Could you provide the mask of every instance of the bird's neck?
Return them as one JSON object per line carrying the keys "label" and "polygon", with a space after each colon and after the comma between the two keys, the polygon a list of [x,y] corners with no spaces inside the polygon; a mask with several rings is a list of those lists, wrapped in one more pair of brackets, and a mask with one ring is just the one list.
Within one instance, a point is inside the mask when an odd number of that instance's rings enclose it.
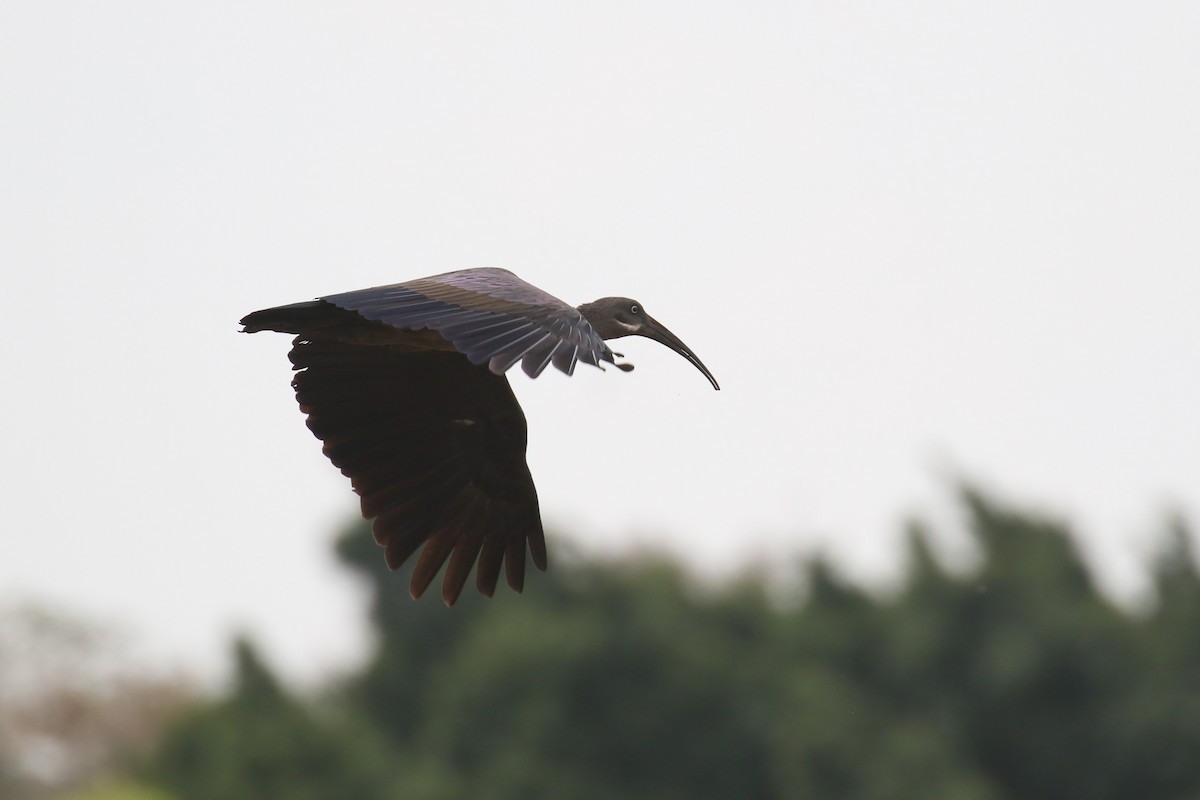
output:
{"label": "bird's neck", "polygon": [[629,331],[625,330],[612,318],[611,314],[603,312],[601,306],[602,300],[579,305],[577,309],[601,338],[607,340],[629,335]]}

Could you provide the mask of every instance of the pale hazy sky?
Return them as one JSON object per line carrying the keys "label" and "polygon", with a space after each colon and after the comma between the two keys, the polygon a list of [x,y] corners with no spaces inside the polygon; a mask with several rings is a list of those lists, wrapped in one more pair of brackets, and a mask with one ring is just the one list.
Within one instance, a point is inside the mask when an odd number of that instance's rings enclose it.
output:
{"label": "pale hazy sky", "polygon": [[502,265],[574,304],[612,293],[635,297],[694,348],[722,382],[717,394],[686,361],[645,339],[619,343],[638,371],[512,377],[532,428],[529,457],[547,522],[597,553],[653,544],[688,554],[706,572],[819,546],[835,552],[856,576],[889,574],[905,514],[949,516],[949,479],[968,475],[1006,498],[1059,514],[1077,526],[1114,585],[1136,588],[1134,555],[1145,553],[1171,507],[1200,520],[1200,5],[1191,2],[637,3],[117,2],[99,4],[10,2],[0,7],[0,242],[4,444],[0,599],[30,598],[123,623],[154,652],[208,669],[220,663],[229,632],[247,628],[289,673],[310,676],[354,658],[363,642],[353,585],[330,558],[332,531],[357,510],[346,480],[323,459],[291,397],[287,336],[240,336],[236,320],[257,308],[465,267]]}

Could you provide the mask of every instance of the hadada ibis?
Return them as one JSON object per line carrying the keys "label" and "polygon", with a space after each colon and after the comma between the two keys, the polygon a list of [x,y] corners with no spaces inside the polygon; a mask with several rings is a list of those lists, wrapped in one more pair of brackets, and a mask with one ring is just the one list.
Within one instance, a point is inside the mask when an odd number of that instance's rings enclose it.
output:
{"label": "hadada ibis", "polygon": [[240,320],[247,334],[267,330],[295,335],[289,356],[296,373],[292,383],[309,428],[323,443],[323,452],[350,480],[390,568],[396,569],[424,544],[409,586],[414,599],[422,595],[448,560],[441,592],[447,605],[456,602],[473,566],[478,590],[491,597],[503,562],[508,584],[518,592],[523,588],[527,548],[536,568],[546,569],[547,557],[536,491],[526,460],[527,423],[504,373],[518,361],[526,374],[535,378],[550,364],[570,376],[578,360],[599,367],[603,361],[630,370],[603,341],[636,334],[660,342],[690,361],[719,390],[718,382],[692,350],[630,298],[608,297],[574,308],[503,269],[479,267],[257,311]]}

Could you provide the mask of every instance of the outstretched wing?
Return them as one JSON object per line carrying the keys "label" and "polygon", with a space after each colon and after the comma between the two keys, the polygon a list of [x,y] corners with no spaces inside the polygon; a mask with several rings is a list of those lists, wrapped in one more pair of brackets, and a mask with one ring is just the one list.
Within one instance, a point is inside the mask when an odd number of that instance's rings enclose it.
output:
{"label": "outstretched wing", "polygon": [[387,346],[348,344],[301,336],[297,338],[289,357],[298,371],[293,381],[298,402],[327,457],[350,478],[377,541],[386,548],[387,565],[395,569],[424,544],[410,586],[414,598],[423,594],[448,559],[442,591],[446,603],[455,603],[475,562],[477,588],[487,596],[493,593],[503,561],[509,586],[522,590],[527,546],[538,569],[546,569],[546,552],[535,487],[525,461],[527,422],[505,378],[473,365],[456,352],[398,350]]}
{"label": "outstretched wing", "polygon": [[505,269],[479,267],[396,284],[331,295],[320,300],[402,330],[434,330],[475,364],[486,364],[493,373],[502,374],[519,361],[525,374],[535,378],[551,363],[562,372],[571,375],[578,360],[600,367],[600,361],[615,362],[611,350],[577,309],[524,281]]}

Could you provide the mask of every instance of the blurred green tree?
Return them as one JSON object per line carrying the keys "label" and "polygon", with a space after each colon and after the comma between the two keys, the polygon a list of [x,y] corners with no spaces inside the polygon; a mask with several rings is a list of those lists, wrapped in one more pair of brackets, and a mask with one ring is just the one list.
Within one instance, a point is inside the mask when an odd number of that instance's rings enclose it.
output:
{"label": "blurred green tree", "polygon": [[174,797],[158,789],[146,786],[135,781],[123,780],[102,780],[86,787],[57,797],[56,800],[177,800]]}
{"label": "blurred green tree", "polygon": [[247,640],[239,640],[234,647],[236,670],[234,686],[229,697],[196,710],[167,733],[156,754],[144,771],[146,780],[158,784],[181,800],[260,800],[264,798],[307,800],[330,800],[351,797],[361,800],[388,798],[392,775],[375,738],[333,714],[323,714],[284,690]]}
{"label": "blurred green tree", "polygon": [[319,702],[294,697],[283,690],[244,642],[237,650],[239,680],[231,696],[198,710],[167,738],[149,773],[178,798],[465,798],[772,798],[974,800],[1168,799],[1200,795],[1200,591],[1200,580],[1187,526],[1177,522],[1152,575],[1159,603],[1137,614],[1116,606],[1097,588],[1065,524],[1011,510],[967,489],[962,504],[981,556],[970,575],[945,569],[930,550],[928,529],[914,524],[909,531],[908,578],[898,590],[882,597],[847,583],[823,560],[812,561],[796,579],[805,589],[804,603],[773,601],[762,580],[751,576],[726,587],[700,586],[668,559],[644,559],[631,566],[566,558],[532,581],[525,595],[465,596],[455,608],[408,599],[406,576],[388,573],[365,525],[355,525],[339,540],[338,554],[369,583],[376,645],[366,665]]}

